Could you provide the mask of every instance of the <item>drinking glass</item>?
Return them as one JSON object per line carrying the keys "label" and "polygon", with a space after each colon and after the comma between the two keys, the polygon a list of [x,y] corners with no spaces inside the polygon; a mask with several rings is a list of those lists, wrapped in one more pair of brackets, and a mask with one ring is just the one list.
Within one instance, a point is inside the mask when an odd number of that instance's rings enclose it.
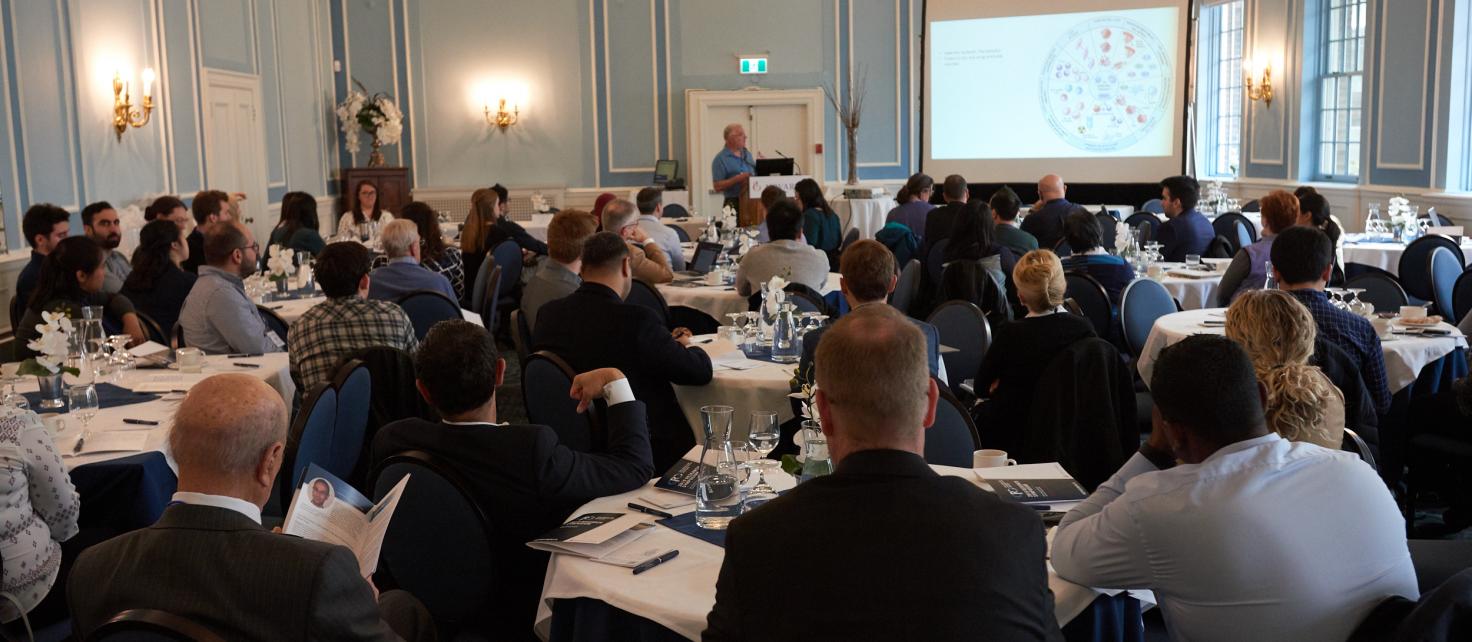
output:
{"label": "drinking glass", "polygon": [[765,472],[777,468],[777,462],[766,457],[778,446],[780,439],[780,432],[777,412],[762,410],[751,413],[747,442],[759,457],[747,462],[748,466],[756,470],[757,480],[753,487],[753,491],[772,492],[772,488],[765,479]]}
{"label": "drinking glass", "polygon": [[1329,298],[1331,303],[1337,308],[1343,310],[1347,309],[1347,307],[1343,297],[1344,290],[1342,288],[1326,287],[1325,291]]}
{"label": "drinking glass", "polygon": [[91,384],[72,386],[67,388],[67,397],[69,413],[76,416],[81,422],[85,431],[90,422],[99,410],[98,396],[95,386]]}
{"label": "drinking glass", "polygon": [[1195,254],[1188,254],[1184,256],[1187,269],[1200,269],[1201,261],[1202,256]]}
{"label": "drinking glass", "polygon": [[1361,316],[1370,317],[1374,315],[1375,311],[1374,304],[1359,296],[1367,290],[1364,288],[1346,288],[1350,298],[1350,310],[1356,314]]}
{"label": "drinking glass", "polygon": [[15,393],[15,384],[22,380],[18,373],[20,362],[0,363],[0,378],[3,378],[4,388],[3,404],[8,407],[23,409],[28,408],[28,403],[24,396]]}

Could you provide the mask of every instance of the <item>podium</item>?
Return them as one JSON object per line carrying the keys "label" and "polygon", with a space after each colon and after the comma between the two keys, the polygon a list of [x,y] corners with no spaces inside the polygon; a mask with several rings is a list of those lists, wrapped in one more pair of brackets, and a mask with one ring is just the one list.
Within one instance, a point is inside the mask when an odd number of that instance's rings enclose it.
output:
{"label": "podium", "polygon": [[758,225],[765,220],[766,213],[761,201],[761,194],[769,186],[781,187],[788,197],[796,198],[795,185],[799,182],[812,177],[805,175],[778,175],[776,176],[752,176],[747,181],[747,188],[741,193],[738,210],[738,225],[745,227]]}

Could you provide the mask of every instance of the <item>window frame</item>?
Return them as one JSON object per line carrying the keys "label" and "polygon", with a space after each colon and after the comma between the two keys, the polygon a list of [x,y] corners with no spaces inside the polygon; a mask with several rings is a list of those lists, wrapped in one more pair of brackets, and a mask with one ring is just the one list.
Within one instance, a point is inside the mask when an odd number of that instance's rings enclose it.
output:
{"label": "window frame", "polygon": [[[1205,64],[1197,72],[1207,78],[1197,86],[1202,90],[1198,97],[1202,149],[1202,175],[1213,178],[1234,179],[1242,175],[1245,92],[1242,69],[1245,51],[1245,0],[1230,0],[1201,7],[1198,23],[1198,39],[1205,54]],[[1236,39],[1236,56],[1231,58],[1222,57],[1232,33]],[[1235,27],[1227,28],[1227,12],[1236,11]],[[1223,140],[1232,137],[1229,132],[1235,123],[1235,141]]]}
{"label": "window frame", "polygon": [[[1316,180],[1331,182],[1357,183],[1365,170],[1365,61],[1367,53],[1370,3],[1366,0],[1319,0],[1320,18],[1318,28],[1318,66],[1312,85],[1316,100],[1313,136],[1313,174]],[[1337,39],[1333,37],[1335,11],[1344,15],[1344,30]],[[1360,29],[1357,36],[1343,37],[1355,24],[1351,21],[1357,15]],[[1355,57],[1346,54],[1344,48],[1347,44],[1354,46]],[[1342,167],[1334,157],[1342,150],[1344,154]],[[1355,63],[1352,70],[1345,65],[1350,62]],[[1360,95],[1355,99],[1356,84]],[[1342,117],[1342,123],[1332,122]]]}

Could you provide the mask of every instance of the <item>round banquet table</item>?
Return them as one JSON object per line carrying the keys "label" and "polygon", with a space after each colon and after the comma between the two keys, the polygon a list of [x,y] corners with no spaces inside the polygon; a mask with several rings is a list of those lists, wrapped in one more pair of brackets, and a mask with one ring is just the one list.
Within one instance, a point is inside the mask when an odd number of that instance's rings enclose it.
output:
{"label": "round banquet table", "polygon": [[[711,286],[701,285],[693,287],[665,283],[656,286],[669,306],[682,306],[700,310],[722,324],[727,322],[727,314],[747,311],[749,306],[748,297],[739,295],[734,286]],[[830,272],[824,287],[820,290],[820,294],[826,294],[839,289],[840,274]]]}
{"label": "round banquet table", "polygon": [[[1342,245],[1342,259],[1345,264],[1355,263],[1383,269],[1398,277],[1398,266],[1406,245],[1398,242],[1385,242],[1353,241],[1347,236]],[[1461,245],[1464,265],[1472,261],[1472,238],[1464,238]]]}
{"label": "round banquet table", "polygon": [[[569,555],[551,555],[535,624],[536,632],[543,639],[549,639],[555,600],[591,598],[656,623],[685,638],[697,641],[706,625],[706,617],[715,603],[715,584],[724,556],[724,548],[662,526],[657,526],[638,540],[640,547],[679,549],[679,557],[640,575],[632,575],[627,568],[599,563]],[[1055,616],[1061,626],[1074,619],[1101,595],[1112,595],[1120,592],[1094,589],[1060,579],[1048,565],[1048,582],[1054,598]],[[594,512],[627,512],[626,505],[644,494],[658,492],[667,497],[668,493],[652,490],[652,480],[647,486],[626,493],[597,499],[572,512],[573,516]],[[970,469],[941,466],[931,466],[940,475],[961,477],[980,485]],[[792,486],[792,478],[781,471],[767,476],[779,490]],[[670,513],[681,515],[695,510],[693,501],[685,506],[667,509]],[[1130,591],[1144,601],[1153,602],[1154,598],[1147,592]],[[647,516],[649,523],[658,518]]]}
{"label": "round banquet table", "polygon": [[[1453,326],[1444,322],[1436,327],[1453,332],[1452,336],[1438,337],[1423,337],[1408,335],[1393,335],[1381,343],[1386,365],[1387,379],[1391,393],[1399,391],[1414,382],[1424,367],[1459,348],[1467,348],[1466,338]],[[1191,310],[1165,315],[1156,320],[1138,361],[1139,372],[1147,385],[1153,371],[1153,363],[1164,348],[1195,334],[1225,334],[1224,327],[1217,325],[1207,326],[1202,324],[1209,319],[1224,320],[1225,308],[1211,308],[1200,310]]]}
{"label": "round banquet table", "polygon": [[744,438],[751,412],[761,410],[777,411],[779,424],[790,420],[794,417],[791,400],[789,398],[791,381],[795,374],[797,364],[781,364],[763,361],[753,361],[749,365],[761,364],[749,369],[739,370],[727,369],[718,361],[713,367],[712,380],[707,384],[699,386],[674,386],[675,394],[682,411],[695,434],[696,443],[704,443],[700,413],[701,406],[714,405],[725,405],[733,407],[734,438]]}
{"label": "round banquet table", "polygon": [[[293,323],[314,306],[326,300],[324,296],[311,297],[270,302],[261,304],[275,312],[285,321],[289,324]],[[480,315],[462,308],[461,311],[463,319],[477,325],[484,325]]]}
{"label": "round banquet table", "polygon": [[[1212,276],[1181,276],[1173,275],[1168,272],[1160,281],[1170,295],[1178,301],[1184,310],[1195,310],[1215,306],[1216,291],[1221,282],[1222,272],[1217,272]],[[1181,264],[1173,264],[1168,270],[1177,270]]]}
{"label": "round banquet table", "polygon": [[[516,220],[515,222],[520,225],[533,237],[546,243],[548,225],[554,215],[549,213],[532,214],[531,220]],[[709,220],[705,217],[698,217],[693,216],[678,219],[670,218],[660,219],[663,223],[676,225],[683,229],[691,239],[698,238],[704,230]]]}
{"label": "round banquet table", "polygon": [[858,229],[860,239],[872,239],[884,225],[888,212],[897,206],[897,202],[888,196],[870,199],[856,199],[838,198],[833,200],[831,205],[840,220],[845,236],[849,229]]}

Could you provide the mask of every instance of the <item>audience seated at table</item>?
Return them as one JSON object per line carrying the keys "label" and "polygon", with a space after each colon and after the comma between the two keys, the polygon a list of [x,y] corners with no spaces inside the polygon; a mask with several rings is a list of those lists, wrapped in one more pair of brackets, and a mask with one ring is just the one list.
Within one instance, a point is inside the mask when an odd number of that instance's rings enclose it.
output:
{"label": "audience seated at table", "polygon": [[[943,205],[932,210],[926,216],[921,245],[922,249],[921,256],[928,256],[931,247],[940,241],[949,238],[959,219],[968,212],[969,191],[965,177],[953,174],[946,177],[942,186]],[[934,275],[937,279],[940,275]]]}
{"label": "audience seated at table", "polygon": [[471,205],[460,234],[460,248],[463,255],[465,272],[474,284],[474,275],[478,274],[484,260],[498,245],[507,240],[513,240],[521,250],[524,263],[532,263],[536,256],[547,254],[547,245],[533,237],[521,226],[507,217],[508,210],[509,190],[498,184],[490,188],[477,189],[472,194]]}
{"label": "audience seated at table", "polygon": [[282,198],[280,217],[278,222],[271,232],[264,260],[270,260],[270,246],[281,245],[292,251],[305,252],[314,256],[323,250],[325,242],[319,231],[320,225],[316,198],[306,192],[295,191],[286,193]]}
{"label": "audience seated at table", "polygon": [[134,304],[135,309],[151,318],[165,335],[166,340],[177,322],[185,301],[197,279],[196,275],[183,270],[180,265],[189,255],[189,245],[184,231],[172,219],[160,217],[145,225],[140,232],[139,243],[133,254],[132,271],[124,283],[121,294]]}
{"label": "audience seated at table", "polygon": [[989,203],[996,229],[995,235],[997,243],[1010,249],[1016,257],[1039,248],[1038,239],[1020,228],[1017,219],[1021,205],[1020,199],[1010,187],[1004,185],[990,196]]}
{"label": "audience seated at table", "polygon": [[639,225],[638,214],[634,204],[625,199],[614,199],[605,206],[602,217],[602,229],[617,234],[627,242],[633,278],[652,284],[668,283],[674,279],[670,259],[657,240],[646,234]]}
{"label": "audience seated at table", "polygon": [[378,196],[378,187],[375,181],[364,179],[358,181],[355,187],[351,207],[340,216],[335,232],[335,236],[361,236],[359,226],[364,223],[375,223],[381,228],[396,218],[393,213],[380,207]]}
{"label": "audience seated at table", "polygon": [[1265,283],[1273,244],[1277,234],[1298,223],[1299,201],[1286,191],[1276,190],[1260,199],[1262,231],[1259,240],[1238,250],[1221,279],[1217,292],[1217,307],[1227,307],[1238,296],[1246,292],[1261,289]]}
{"label": "audience seated at table", "polygon": [[1055,249],[1062,240],[1064,219],[1075,209],[1076,205],[1066,199],[1067,185],[1059,175],[1049,174],[1040,179],[1037,185],[1039,199],[1022,221],[1021,230],[1030,234],[1036,239],[1039,248],[1050,250]]}
{"label": "audience seated at table", "polygon": [[64,209],[48,203],[39,203],[28,208],[22,220],[22,231],[31,249],[30,258],[17,277],[15,296],[17,305],[21,307],[28,305],[32,293],[40,276],[47,255],[64,239],[68,238],[70,231],[70,216]]}
{"label": "audience seated at table", "polygon": [[995,226],[989,204],[978,200],[959,212],[943,253],[943,265],[949,268],[954,264],[972,262],[995,284],[994,297],[990,299],[984,297],[988,290],[975,280],[979,275],[975,270],[943,269],[941,274],[935,276],[941,283],[941,293],[945,299],[959,299],[973,302],[994,319],[1011,319],[1011,310],[1006,301],[1008,274],[1011,274],[1017,262],[1016,255],[995,240]]}
{"label": "audience seated at table", "polygon": [[127,257],[116,248],[121,244],[122,234],[121,222],[115,208],[105,200],[89,204],[82,209],[81,214],[84,234],[98,244],[103,250],[105,254],[104,264],[106,269],[102,291],[106,293],[119,293],[131,269],[131,265]]}
{"label": "audience seated at table", "polygon": [[1339,286],[1343,284],[1345,277],[1340,261],[1338,250],[1341,244],[1342,229],[1332,217],[1330,205],[1325,197],[1310,186],[1301,186],[1294,191],[1294,196],[1298,199],[1299,211],[1297,219],[1297,225],[1309,226],[1317,228],[1328,236],[1335,250],[1333,268],[1330,285]]}
{"label": "audience seated at table", "polygon": [[611,231],[597,233],[585,242],[581,260],[582,285],[572,294],[542,306],[533,333],[534,349],[552,351],[579,372],[609,367],[619,369],[627,375],[636,397],[648,406],[651,443],[656,470],[664,471],[695,445],[694,433],[678,403],[672,385],[705,385],[713,379],[710,356],[702,349],[689,345],[689,329],[668,330],[654,312],[645,306],[625,304],[633,280],[628,244]]}
{"label": "audience seated at table", "polygon": [[581,286],[581,255],[585,242],[596,232],[597,222],[589,213],[581,210],[570,209],[560,211],[552,217],[547,229],[549,257],[538,269],[523,289],[520,308],[528,328],[536,328],[537,313],[543,305],[571,294]]}
{"label": "audience seated at table", "polygon": [[1062,264],[1053,251],[1033,250],[1019,259],[1012,275],[1020,300],[1028,311],[1026,317],[994,328],[992,342],[975,377],[975,389],[978,396],[989,397],[976,410],[983,446],[1014,452],[1020,451],[1036,386],[1053,359],[1076,341],[1096,335],[1089,320],[1062,310],[1066,286]]}
{"label": "audience seated at table", "polygon": [[6,407],[0,410],[0,467],[6,473],[0,486],[0,520],[6,524],[6,535],[0,542],[0,558],[4,562],[0,589],[16,601],[0,600],[0,621],[11,622],[26,611],[32,627],[40,627],[66,618],[66,574],[72,560],[64,559],[60,543],[77,535],[80,500],[55,445],[55,437],[36,414],[26,409]]}
{"label": "audience seated at table", "polygon": [[256,305],[245,293],[244,278],[255,273],[259,248],[248,228],[238,222],[228,220],[211,226],[204,243],[207,264],[200,267],[197,280],[186,298],[179,315],[179,322],[186,346],[202,349],[206,354],[255,353],[279,352],[285,349],[285,337],[278,337],[267,327]]}
{"label": "audience seated at table", "polygon": [[1162,180],[1162,207],[1168,220],[1159,226],[1156,239],[1162,246],[1161,251],[1164,262],[1183,262],[1187,255],[1203,255],[1207,247],[1216,235],[1211,223],[1195,208],[1199,193],[1199,183],[1191,176],[1176,176]]}
{"label": "audience seated at table", "polygon": [[829,257],[830,269],[836,269],[839,250],[843,239],[843,231],[841,222],[824,197],[823,188],[814,180],[809,178],[800,181],[794,186],[800,204],[803,209],[803,237],[808,244],[822,251]]}
{"label": "audience seated at table", "polygon": [[678,234],[662,222],[663,206],[663,189],[656,187],[647,187],[638,191],[636,198],[636,203],[639,214],[637,221],[638,228],[649,238],[655,240],[668,258],[673,271],[686,270],[683,248]]}
{"label": "audience seated at table", "polygon": [[278,640],[333,639],[378,640],[432,640],[436,636],[429,615],[413,597],[402,591],[378,592],[361,574],[354,554],[346,547],[274,533],[261,526],[261,510],[270,495],[282,460],[287,429],[287,408],[278,392],[255,376],[221,373],[195,384],[177,410],[169,436],[169,448],[178,470],[177,492],[157,523],[86,549],[75,563],[68,582],[68,601],[75,631],[84,637],[119,613],[131,609],[156,609],[193,621],[225,639]]}
{"label": "audience seated at table", "polygon": [[1289,294],[1275,290],[1258,290],[1243,294],[1226,312],[1225,335],[1240,344],[1249,356],[1258,379],[1266,393],[1264,404],[1268,429],[1291,441],[1302,441],[1332,449],[1340,449],[1346,421],[1344,396],[1318,367],[1308,364],[1313,353],[1317,331],[1308,309]]}
{"label": "audience seated at table", "polygon": [[[761,193],[762,212],[769,212],[776,203],[780,200],[788,199],[789,197],[786,191],[781,187],[777,185],[768,185]],[[762,244],[770,242],[771,238],[764,215],[762,220],[758,225],[758,234],[755,242]]]}
{"label": "audience seated at table", "polygon": [[343,359],[368,348],[386,346],[413,353],[418,344],[412,322],[404,310],[394,303],[368,298],[372,252],[358,242],[347,241],[329,244],[316,259],[316,280],[327,299],[312,307],[291,324],[287,340],[290,370],[299,390],[306,392],[319,383],[329,382]]}
{"label": "audience seated at table", "polygon": [[939,393],[926,365],[926,340],[913,323],[889,306],[873,305],[851,312],[828,330],[817,352],[817,409],[835,468],[833,474],[812,479],[730,523],[713,606],[702,638],[710,642],[730,640],[1061,640],[1047,579],[1044,527],[1034,510],[999,499],[966,479],[939,476],[923,460],[926,427],[934,421]]}
{"label": "audience seated at table", "polygon": [[897,206],[888,212],[885,219],[886,223],[899,223],[910,229],[918,243],[923,244],[925,228],[929,212],[936,206],[929,202],[934,190],[934,179],[924,173],[918,173],[909,177],[905,185],[896,194]]}
{"label": "audience seated at table", "polygon": [[[492,544],[498,572],[492,595],[494,610],[486,619],[497,627],[491,639],[528,639],[549,556],[526,547],[526,543],[565,521],[577,507],[593,499],[639,488],[654,474],[644,404],[636,399],[627,380],[619,370],[604,368],[576,376],[572,392],[586,404],[599,397],[607,399],[605,415],[607,447],[597,453],[577,452],[559,443],[557,433],[548,426],[498,423],[497,394],[506,370],[492,336],[485,329],[465,321],[445,321],[432,328],[413,360],[419,392],[444,420],[407,419],[387,425],[374,436],[372,451],[375,462],[409,449],[427,452],[456,473],[496,527]],[[565,391],[538,391],[542,394],[569,394]]]}
{"label": "audience seated at table", "polygon": [[104,328],[110,335],[119,329],[130,337],[133,344],[144,342],[147,337],[130,301],[122,295],[105,293],[101,290],[105,273],[104,250],[87,236],[65,238],[48,254],[31,297],[15,331],[15,357],[22,360],[36,355],[29,343],[41,336],[35,327],[44,322],[43,312],[63,312],[75,322],[83,320],[83,306],[103,306]]}
{"label": "audience seated at table", "polygon": [[430,270],[443,276],[450,282],[455,295],[451,300],[468,301],[465,289],[467,280],[463,256],[460,249],[446,242],[436,212],[428,205],[419,201],[412,201],[404,206],[398,218],[414,222],[420,240],[419,244],[421,264]]}
{"label": "audience seated at table", "polygon": [[383,228],[379,237],[387,260],[387,264],[373,270],[368,298],[393,301],[409,293],[424,290],[436,291],[453,301],[460,300],[449,280],[444,276],[424,266],[421,262],[422,250],[417,226],[413,221],[400,219],[391,222]]}
{"label": "audience seated at table", "polygon": [[1072,253],[1061,260],[1065,270],[1083,272],[1097,280],[1104,288],[1113,304],[1118,307],[1122,291],[1135,277],[1134,269],[1123,258],[1109,253],[1102,245],[1102,233],[1098,220],[1094,214],[1081,208],[1066,217],[1064,225],[1064,241]]}
{"label": "audience seated at table", "polygon": [[802,214],[797,203],[789,199],[783,199],[776,202],[767,213],[766,222],[772,241],[754,247],[740,259],[735,280],[737,293],[746,298],[757,292],[774,276],[779,276],[790,283],[800,283],[821,293],[826,285],[829,271],[829,261],[824,253],[804,242],[801,228]]}
{"label": "audience seated at table", "polygon": [[190,211],[194,221],[194,228],[187,237],[191,252],[182,265],[186,271],[197,274],[200,268],[207,260],[204,249],[205,237],[217,224],[233,221],[230,195],[225,192],[217,190],[202,190],[193,197]]}
{"label": "audience seated at table", "polygon": [[1290,293],[1306,306],[1313,317],[1320,337],[1349,353],[1357,363],[1378,415],[1384,416],[1389,410],[1391,393],[1388,386],[1384,355],[1378,335],[1369,320],[1333,306],[1323,291],[1330,276],[1332,257],[1332,247],[1325,233],[1311,227],[1295,226],[1279,232],[1272,246],[1270,257],[1278,287]]}
{"label": "audience seated at table", "polygon": [[1147,443],[1106,483],[1064,517],[1054,535],[1050,561],[1060,577],[1083,585],[1153,590],[1173,639],[1343,641],[1383,598],[1398,595],[1414,600],[1419,595],[1399,507],[1377,474],[1353,454],[1287,440],[1268,429],[1253,363],[1241,346],[1222,336],[1196,335],[1163,350],[1153,370],[1154,428]]}
{"label": "audience seated at table", "polygon": [[188,207],[176,195],[164,195],[153,200],[144,210],[144,222],[151,222],[159,218],[163,218],[174,221],[181,229],[186,230],[186,234],[191,231],[195,223]]}

